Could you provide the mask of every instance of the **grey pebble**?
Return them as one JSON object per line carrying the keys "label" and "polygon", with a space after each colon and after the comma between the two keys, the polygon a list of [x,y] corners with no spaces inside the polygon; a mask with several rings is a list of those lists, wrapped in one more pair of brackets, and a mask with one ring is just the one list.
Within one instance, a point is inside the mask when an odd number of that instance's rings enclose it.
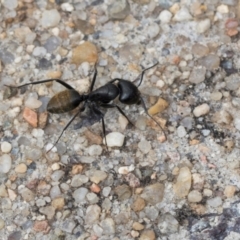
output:
{"label": "grey pebble", "polygon": [[87,207],[85,219],[86,224],[93,225],[91,224],[95,224],[94,223],[99,221],[100,214],[101,212],[101,208],[97,205],[91,205]]}
{"label": "grey pebble", "polygon": [[74,175],[71,182],[71,186],[74,187],[79,187],[88,182],[89,180],[89,178],[87,176],[79,174],[75,175]]}
{"label": "grey pebble", "polygon": [[82,187],[77,189],[73,192],[73,196],[75,200],[75,202],[78,203],[76,204],[81,203],[85,201],[85,198],[88,192],[88,190],[89,189],[85,188]]}
{"label": "grey pebble", "polygon": [[109,236],[110,235],[114,234],[115,232],[115,223],[112,218],[108,218],[104,219],[101,223],[101,226],[103,230],[103,233]]}
{"label": "grey pebble", "polygon": [[130,6],[127,0],[117,0],[119,1],[114,1],[110,6],[109,4],[108,10],[108,14],[111,19],[116,19],[121,20],[125,18],[130,12]]}

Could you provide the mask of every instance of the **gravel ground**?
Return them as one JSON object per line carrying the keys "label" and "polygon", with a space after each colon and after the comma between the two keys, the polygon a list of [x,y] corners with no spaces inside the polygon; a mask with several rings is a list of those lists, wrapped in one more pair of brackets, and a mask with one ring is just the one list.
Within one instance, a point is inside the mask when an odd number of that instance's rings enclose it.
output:
{"label": "gravel ground", "polygon": [[[0,135],[1,140],[0,159],[0,234],[2,240],[39,239],[120,240],[130,239],[151,240],[202,239],[221,240],[240,239],[240,203],[239,199],[240,177],[239,173],[240,119],[240,46],[239,35],[240,1],[234,0],[184,0],[180,1],[148,0],[69,0],[1,0],[0,7]],[[8,87],[46,79],[60,79],[74,87],[81,94],[88,92],[93,77],[95,62],[98,73],[94,89],[102,86],[112,79],[121,78],[132,81],[138,80],[142,70],[159,63],[147,71],[139,88],[150,113],[165,131],[167,138],[156,123],[147,116],[142,105],[125,105],[116,101],[136,127],[131,127],[126,119],[114,107],[104,112],[108,150],[103,139],[102,123],[87,108],[63,134],[56,146],[52,146],[69,120],[79,109],[60,114],[51,114],[46,111],[49,100],[57,93],[66,89],[57,82],[27,86],[19,89]]]}

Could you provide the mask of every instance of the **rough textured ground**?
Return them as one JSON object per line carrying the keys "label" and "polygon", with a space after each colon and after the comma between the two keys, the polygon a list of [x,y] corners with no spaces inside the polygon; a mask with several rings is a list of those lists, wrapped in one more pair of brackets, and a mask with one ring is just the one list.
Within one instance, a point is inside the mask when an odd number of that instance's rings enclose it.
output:
{"label": "rough textured ground", "polygon": [[[240,65],[239,34],[240,2],[236,0],[193,1],[131,0],[88,0],[84,1],[76,0],[67,1],[55,0],[1,0],[0,7],[0,135],[1,140],[0,159],[0,231],[1,239],[15,240],[20,239],[86,239],[90,240],[127,239],[153,240],[178,239],[206,239],[221,240],[240,239],[239,171],[240,121]],[[132,81],[137,80],[142,69],[160,63],[147,71],[139,88],[150,112],[164,129],[167,139],[157,125],[145,113],[142,105],[127,106],[115,101],[136,125],[132,129],[125,118],[115,109],[109,109],[104,116],[109,150],[103,143],[102,125],[90,111],[82,113],[65,132],[55,147],[47,153],[75,111],[62,114],[48,114],[46,108],[49,98],[65,88],[55,82],[25,87],[17,90],[3,85],[16,86],[45,79],[59,78],[74,87],[82,94],[88,92],[93,75],[95,62],[98,72],[95,89],[103,85],[113,78],[121,78]]]}

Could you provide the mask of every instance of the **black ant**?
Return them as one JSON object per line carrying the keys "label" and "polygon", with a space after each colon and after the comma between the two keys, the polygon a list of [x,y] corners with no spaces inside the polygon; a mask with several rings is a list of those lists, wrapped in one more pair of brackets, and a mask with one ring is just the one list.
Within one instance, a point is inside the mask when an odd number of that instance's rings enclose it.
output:
{"label": "black ant", "polygon": [[[93,89],[96,80],[97,74],[96,64],[95,66],[95,70],[92,82],[90,88],[89,94],[85,94],[81,95],[71,86],[63,81],[59,79],[48,79],[35,82],[31,83],[27,83],[19,86],[11,86],[5,85],[11,88],[19,88],[24,87],[28,85],[32,85],[55,81],[67,88],[67,89],[63,91],[58,93],[51,98],[47,106],[47,112],[58,114],[68,112],[75,109],[79,106],[81,102],[84,102],[83,106],[81,106],[77,112],[66,125],[63,129],[57,140],[48,152],[56,145],[64,132],[69,126],[77,116],[79,113],[84,111],[85,107],[89,107],[92,113],[100,119],[102,120],[103,133],[107,147],[105,125],[104,118],[104,114],[100,111],[99,107],[108,108],[115,108],[128,120],[130,124],[134,126],[134,125],[119,106],[113,103],[109,103],[113,100],[118,96],[120,102],[128,105],[135,104],[142,104],[145,112],[160,128],[163,132],[166,138],[165,133],[160,125],[153,117],[149,115],[146,106],[139,90],[138,89],[142,82],[144,74],[146,71],[156,66],[159,63],[157,63],[147,68],[142,71],[139,84],[136,86],[131,82],[127,80],[116,78],[110,81],[106,84],[94,90]],[[112,83],[119,81],[116,85]]]}

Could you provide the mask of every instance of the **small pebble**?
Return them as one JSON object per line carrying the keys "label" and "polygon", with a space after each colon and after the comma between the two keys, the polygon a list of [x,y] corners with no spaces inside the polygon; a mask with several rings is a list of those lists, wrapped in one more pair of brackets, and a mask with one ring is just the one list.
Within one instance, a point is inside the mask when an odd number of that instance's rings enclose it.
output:
{"label": "small pebble", "polygon": [[93,183],[98,184],[102,181],[106,179],[107,177],[107,173],[103,171],[99,170],[92,169],[88,171],[87,170],[86,174],[90,179]]}
{"label": "small pebble", "polygon": [[135,169],[135,168],[133,164],[129,166],[120,167],[118,170],[118,173],[121,174],[127,174]]}
{"label": "small pebble", "polygon": [[232,185],[229,185],[225,187],[224,191],[224,195],[228,198],[229,198],[233,197],[236,191],[236,187]]}
{"label": "small pebble", "polygon": [[64,11],[68,12],[72,12],[74,9],[73,5],[69,3],[64,3],[62,4],[61,5],[61,9]]}
{"label": "small pebble", "polygon": [[194,116],[197,117],[198,117],[208,114],[210,110],[210,108],[208,104],[205,103],[196,107],[195,108],[193,111]]}
{"label": "small pebble", "polygon": [[145,208],[146,204],[145,200],[143,198],[139,197],[137,197],[132,204],[131,207],[132,208],[134,212],[138,212],[143,210]]}
{"label": "small pebble", "polygon": [[7,154],[2,154],[4,155],[0,156],[0,173],[8,173],[10,170],[12,165],[12,161],[11,157]]}
{"label": "small pebble", "polygon": [[164,190],[165,188],[163,184],[159,183],[155,183],[155,184],[150,185],[144,188],[143,193],[142,191],[141,197],[147,202],[153,205],[154,205],[161,202],[163,198],[164,194]]}
{"label": "small pebble", "polygon": [[86,224],[92,225],[93,224],[99,221],[101,210],[101,208],[97,205],[91,205],[87,207],[86,211],[85,220]]}
{"label": "small pebble", "polygon": [[90,156],[97,156],[101,155],[103,150],[101,146],[99,145],[92,145],[88,148],[88,152]]}
{"label": "small pebble", "polygon": [[139,240],[155,240],[156,239],[155,232],[153,230],[147,229],[143,231],[140,236]]}
{"label": "small pebble", "polygon": [[[118,132],[112,132],[106,135],[107,146],[110,147],[121,147],[123,145],[125,136],[122,134]],[[103,139],[103,142],[106,146],[105,140],[106,139]]]}
{"label": "small pebble", "polygon": [[144,229],[144,225],[138,222],[134,222],[132,226],[133,229],[137,231],[140,231]]}
{"label": "small pebble", "polygon": [[203,33],[210,29],[211,25],[210,19],[203,19],[205,20],[200,20],[197,25],[196,30],[198,33]]}
{"label": "small pebble", "polygon": [[[101,190],[101,189],[97,184],[93,183],[90,187],[90,190],[95,193],[99,193]],[[103,195],[104,195],[104,194],[103,193]]]}
{"label": "small pebble", "polygon": [[216,207],[214,208],[221,206],[222,205],[222,201],[221,197],[218,196],[207,200],[207,204],[212,207]]}
{"label": "small pebble", "polygon": [[187,133],[185,128],[183,126],[179,126],[177,129],[178,138],[179,137],[181,138],[185,137]]}
{"label": "small pebble", "polygon": [[12,147],[12,145],[8,142],[5,141],[1,143],[1,151],[4,153],[9,153],[11,151]]}
{"label": "small pebble", "polygon": [[42,102],[33,97],[29,97],[25,102],[25,106],[31,109],[35,109],[39,108],[42,104]]}
{"label": "small pebble", "polygon": [[83,63],[84,62],[94,63],[97,61],[97,57],[98,55],[96,46],[89,42],[84,42],[84,43],[80,45],[73,49],[72,58],[72,63],[79,65]]}
{"label": "small pebble", "polygon": [[217,7],[217,11],[220,13],[225,14],[229,12],[229,9],[227,5],[222,4]]}
{"label": "small pebble", "polygon": [[161,98],[159,98],[156,104],[149,108],[148,112],[150,115],[154,115],[160,113],[165,110],[168,106],[169,105],[167,101]]}
{"label": "small pebble", "polygon": [[115,223],[112,218],[108,218],[104,219],[101,223],[101,226],[103,230],[103,233],[107,235],[111,235],[115,234]]}
{"label": "small pebble", "polygon": [[65,204],[65,202],[64,198],[60,197],[58,198],[56,198],[52,200],[51,205],[57,210],[62,210]]}
{"label": "small pebble", "polygon": [[4,220],[1,218],[0,219],[0,230],[2,230],[4,228],[5,224]]}
{"label": "small pebble", "polygon": [[163,12],[162,10],[159,16],[159,20],[160,18],[161,23],[169,23],[170,22],[172,17],[172,13],[167,10],[163,10]]}
{"label": "small pebble", "polygon": [[27,167],[26,164],[22,163],[21,163],[15,167],[15,172],[18,173],[25,173],[27,171]]}
{"label": "small pebble", "polygon": [[76,189],[73,193],[73,197],[75,200],[76,204],[83,203],[85,200],[85,198],[88,192],[88,189],[83,187]]}
{"label": "small pebble", "polygon": [[127,0],[117,0],[119,1],[115,1],[110,5],[108,7],[108,14],[110,19],[117,20],[121,20],[127,17],[127,16],[130,12],[130,6]]}
{"label": "small pebble", "polygon": [[196,203],[201,201],[202,199],[202,195],[199,191],[195,190],[193,190],[189,192],[188,197],[188,201],[191,202]]}
{"label": "small pebble", "polygon": [[151,149],[151,145],[149,141],[143,140],[138,143],[138,147],[143,154],[145,154],[149,153],[149,152]]}
{"label": "small pebble", "polygon": [[40,21],[43,28],[49,28],[56,27],[59,23],[61,19],[61,17],[59,13],[56,9],[52,9],[50,10],[44,10],[42,16],[41,20]]}
{"label": "small pebble", "polygon": [[114,190],[115,194],[117,195],[119,200],[122,201],[126,199],[129,199],[132,194],[130,187],[125,184],[117,186]]}
{"label": "small pebble", "polygon": [[217,91],[210,94],[212,95],[210,96],[213,101],[218,101],[222,99],[222,95],[223,96],[221,92]]}
{"label": "small pebble", "polygon": [[173,18],[173,20],[179,22],[184,21],[188,21],[192,19],[192,17],[187,8],[183,7],[178,11],[177,11]]}
{"label": "small pebble", "polygon": [[47,234],[51,229],[51,228],[46,220],[42,220],[44,221],[35,221],[33,228],[33,230],[37,232],[41,232],[45,234]]}
{"label": "small pebble", "polygon": [[23,113],[23,118],[32,126],[36,128],[37,126],[38,121],[37,117],[37,113],[30,109],[31,108],[25,107]]}
{"label": "small pebble", "polygon": [[205,67],[201,67],[202,66],[198,67],[194,67],[189,77],[189,82],[196,84],[198,84],[204,81],[205,79],[206,72],[206,68]]}
{"label": "small pebble", "polygon": [[182,198],[186,197],[188,194],[191,187],[192,179],[191,173],[188,167],[182,167],[179,172],[179,174],[177,178],[177,182],[173,185],[174,194],[175,193],[177,197]]}

